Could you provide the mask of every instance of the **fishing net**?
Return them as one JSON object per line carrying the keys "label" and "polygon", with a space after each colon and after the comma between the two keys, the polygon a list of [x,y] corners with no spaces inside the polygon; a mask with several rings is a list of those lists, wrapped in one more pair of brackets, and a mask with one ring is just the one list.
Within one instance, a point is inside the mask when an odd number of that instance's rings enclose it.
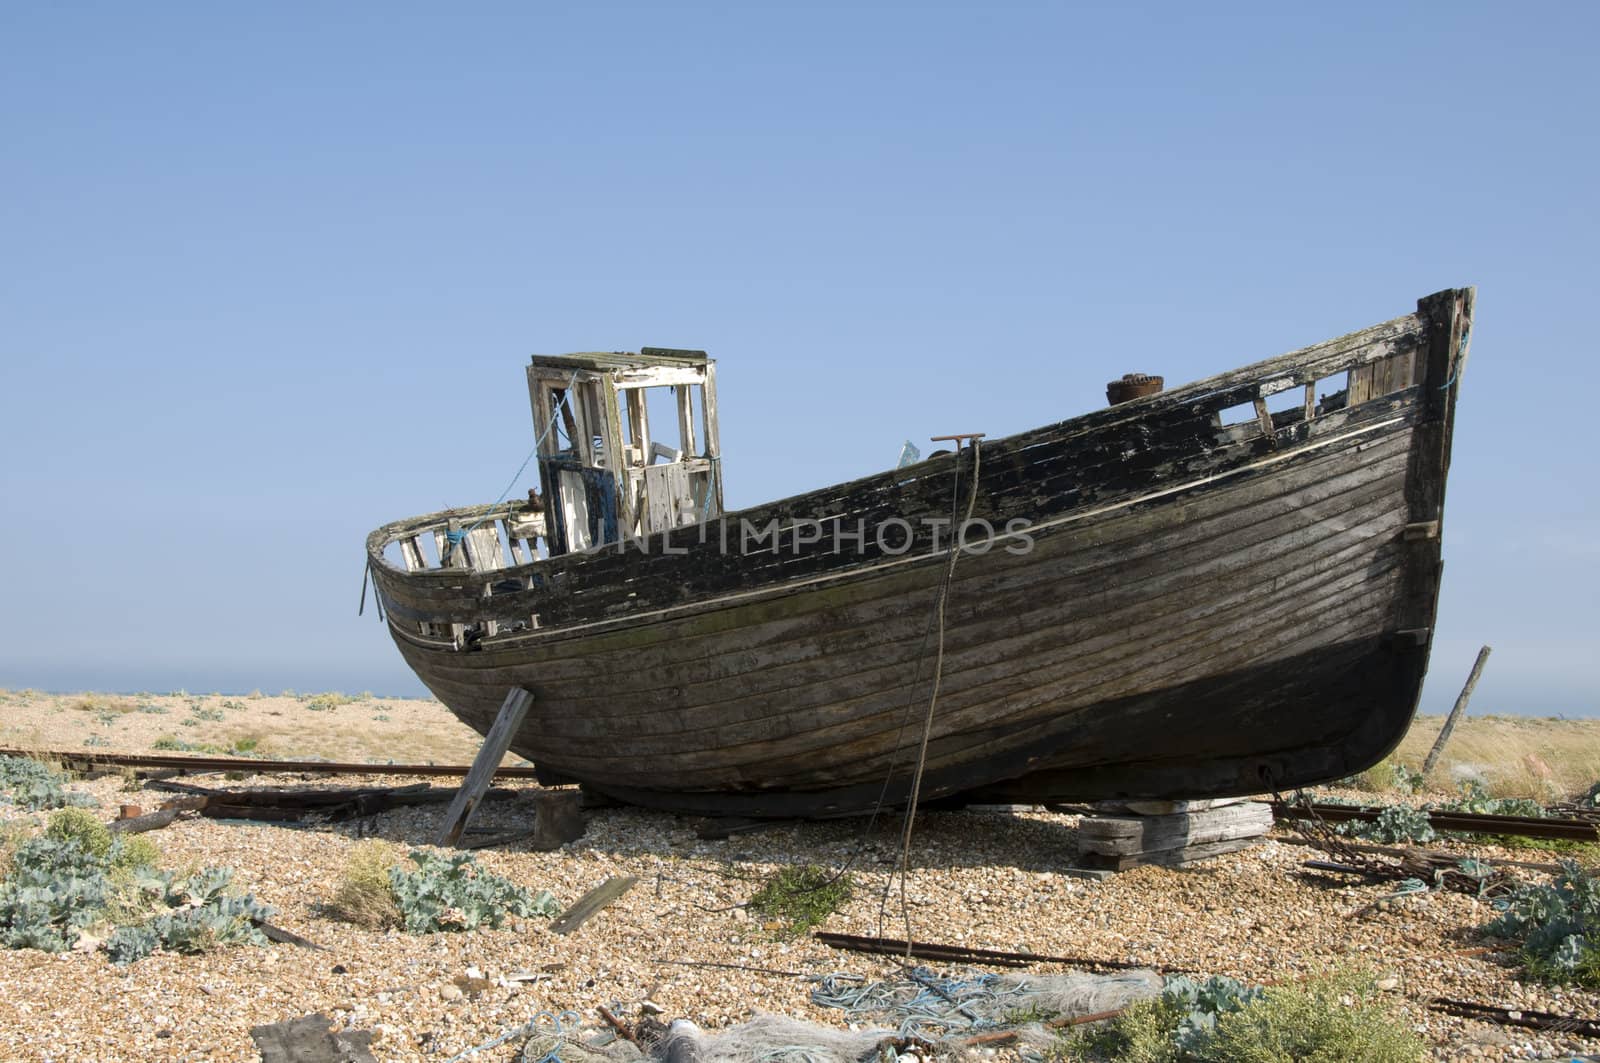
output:
{"label": "fishing net", "polygon": [[975,971],[941,975],[922,967],[907,969],[904,979],[871,982],[853,975],[826,975],[813,992],[813,1000],[821,1006],[842,1008],[853,1022],[892,1023],[899,1042],[931,1045],[942,1054],[965,1047],[973,1035],[1004,1030],[1014,1033],[1016,1045],[1046,1047],[1056,1039],[1056,1030],[1071,1020],[1124,1008],[1135,1001],[1159,994],[1163,979],[1153,971],[1140,970],[1111,975],[1074,973],[1050,975],[1005,975]]}
{"label": "fishing net", "polygon": [[642,1048],[603,1031],[570,1023],[564,1027],[532,1023],[456,1058],[461,1059],[519,1034],[527,1038],[516,1058],[523,1063],[784,1063],[888,1063],[909,1059],[952,1059],[964,1055],[978,1037],[1004,1036],[1003,1044],[1034,1060],[1056,1042],[1061,1029],[1073,1020],[1119,1010],[1161,992],[1161,976],[1143,969],[1111,975],[1073,974],[997,974],[972,970],[940,973],[919,966],[906,969],[903,978],[874,981],[845,973],[818,978],[811,997],[818,1006],[840,1009],[857,1029],[847,1030],[761,1013],[743,1024],[709,1032],[684,1019],[673,1022],[657,1041],[641,1037]]}
{"label": "fishing net", "polygon": [[865,1059],[879,1060],[879,1047],[895,1039],[895,1031],[881,1028],[856,1031],[841,1030],[773,1015],[757,1015],[745,1023],[717,1032],[704,1032],[692,1023],[680,1020],[672,1024],[655,1057],[663,1063],[853,1063]]}

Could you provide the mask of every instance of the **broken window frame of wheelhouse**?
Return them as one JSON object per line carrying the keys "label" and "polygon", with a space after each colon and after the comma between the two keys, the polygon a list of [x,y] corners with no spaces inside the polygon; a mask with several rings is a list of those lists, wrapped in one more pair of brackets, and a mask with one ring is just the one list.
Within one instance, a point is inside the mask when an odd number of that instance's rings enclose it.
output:
{"label": "broken window frame of wheelhouse", "polygon": [[[681,526],[720,517],[724,508],[716,406],[715,363],[702,351],[644,347],[639,353],[598,352],[532,357],[527,373],[535,433],[539,441],[537,461],[545,510],[547,550],[552,555],[584,550],[626,539],[641,539]],[[649,392],[653,389],[670,389],[676,424],[655,436],[651,428]]]}

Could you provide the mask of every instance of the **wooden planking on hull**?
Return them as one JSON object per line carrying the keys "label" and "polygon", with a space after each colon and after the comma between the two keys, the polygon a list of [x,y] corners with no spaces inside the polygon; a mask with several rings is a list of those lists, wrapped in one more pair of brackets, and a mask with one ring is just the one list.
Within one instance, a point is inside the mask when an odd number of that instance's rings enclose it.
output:
{"label": "wooden planking on hull", "polygon": [[[820,727],[811,735],[768,739],[760,742],[738,741],[738,725],[730,721],[728,742],[718,746],[696,745],[682,753],[658,752],[655,759],[610,755],[550,757],[547,762],[573,770],[643,783],[640,773],[652,774],[661,784],[666,771],[708,782],[771,784],[784,781],[784,766],[825,778],[829,763],[839,763],[857,771],[877,769],[879,758],[893,755],[895,732],[909,703],[905,691],[879,696],[883,730],[864,739],[847,726]],[[1227,657],[1228,642],[1242,643],[1227,632],[1214,642],[1183,644],[1183,652],[1158,667],[1133,668],[1091,685],[1077,680],[1084,670],[1070,659],[1053,666],[1054,680],[1031,682],[1025,692],[1007,692],[999,698],[993,685],[976,685],[973,700],[953,695],[940,716],[940,734],[954,733],[953,756],[972,739],[961,730],[979,725],[1024,728],[1042,712],[1046,720],[1070,711],[1073,705],[1094,704],[1138,686],[1204,671]],[[1353,630],[1371,629],[1374,614],[1385,606],[1371,594],[1311,613],[1317,622],[1310,630],[1285,627],[1251,646],[1258,654],[1293,645],[1295,639],[1317,641],[1327,631],[1343,631],[1342,621],[1353,614]],[[938,758],[944,739],[935,740],[933,755]],[[533,751],[542,758],[547,748]],[[597,743],[602,750],[611,743]]]}
{"label": "wooden planking on hull", "polygon": [[[1137,577],[1138,565],[1180,546],[1193,547],[1223,537],[1247,545],[1298,522],[1299,514],[1319,512],[1317,506],[1346,489],[1369,490],[1371,480],[1404,475],[1406,438],[1397,436],[1375,441],[1360,467],[1340,471],[1333,455],[1301,471],[1302,480],[1276,478],[1183,501],[1177,514],[1155,509],[1109,515],[1051,535],[1071,535],[1072,550],[1065,566],[1057,558],[1063,551],[1052,543],[1020,560],[1000,552],[962,566],[956,586],[982,579],[1001,591],[1014,584],[1063,580],[1058,593],[1081,594],[1112,579],[1122,583]],[[773,644],[785,638],[804,643],[828,631],[841,631],[831,617],[816,614],[834,605],[857,607],[860,623],[850,634],[870,636],[904,607],[893,594],[861,588],[861,581],[873,573],[862,571],[851,586],[832,587],[826,596],[785,597],[780,604],[765,607],[744,601],[711,613],[692,629],[672,631],[673,660],[654,664],[650,672],[669,686],[681,680],[659,670],[702,668],[708,659],[727,659],[730,651],[772,653]],[[492,669],[504,662],[537,659],[551,682],[583,677],[610,660],[620,667],[631,667],[642,637],[649,638],[651,618],[643,618],[627,629],[595,634],[580,641],[560,638],[485,640],[476,652],[456,655],[450,645],[411,640],[452,649],[453,665],[464,670]],[[901,575],[907,586],[932,586],[927,573]],[[936,570],[938,557],[928,557],[925,565]]]}
{"label": "wooden planking on hull", "polygon": [[[864,632],[870,637],[875,626],[902,607],[891,595],[863,588],[856,586],[831,589],[829,597],[813,596],[787,598],[772,606],[741,604],[706,617],[693,627],[672,626],[670,636],[675,652],[684,652],[690,663],[710,655],[726,655],[731,652],[770,651],[770,643],[794,627],[797,640],[830,627],[837,630],[836,620],[822,611],[833,603],[862,605],[879,613],[863,616]],[[495,668],[498,662],[536,660],[553,682],[581,676],[606,665],[606,650],[614,651],[610,660],[625,663],[653,632],[669,629],[641,623],[636,631],[594,636],[580,644],[593,650],[578,657],[567,656],[568,639],[552,650],[536,645],[485,644],[481,653],[451,654],[449,667],[462,669]],[[1129,568],[1139,559],[1139,537],[1166,519],[1160,512],[1125,516],[1126,533],[1104,545],[1105,551],[1129,550]],[[1266,523],[1247,512],[1220,529],[1246,543],[1252,539],[1252,523],[1266,527]],[[991,562],[967,574],[1003,583],[1009,578]],[[1081,581],[1093,581],[1114,573],[1114,566],[1092,567],[1073,575]],[[1183,524],[1196,526],[1197,535],[1205,535],[1206,522],[1200,510],[1185,509]],[[1043,578],[1058,578],[1049,561],[1032,558],[1026,564],[1037,567]],[[1020,580],[1034,581],[1034,569],[1011,563]],[[1316,496],[1289,494],[1286,508],[1292,513],[1296,499]],[[484,676],[485,681],[499,682],[507,676]],[[1079,594],[1083,586],[1070,586],[1065,591]],[[701,641],[711,647],[696,652]],[[916,581],[915,575],[902,575],[903,579]]]}
{"label": "wooden planking on hull", "polygon": [[[1199,631],[1205,631],[1220,611],[1249,628],[1272,623],[1276,614],[1260,603],[1282,575],[1311,578],[1321,574],[1344,583],[1335,590],[1359,584],[1363,574],[1346,563],[1370,551],[1359,542],[1345,547],[1343,538],[1329,541],[1330,563],[1325,567],[1318,552],[1280,558],[1278,568],[1256,570],[1231,596],[1198,602],[1187,599],[1181,589],[1151,601],[1177,603],[1184,611],[1160,611],[1137,619],[1125,611],[1109,615],[1119,625],[1115,632],[1097,631],[1096,616],[1074,615],[1074,602],[1045,602],[1040,608],[1026,611],[1019,602],[1015,625],[995,625],[985,632],[988,641],[968,647],[965,628],[952,629],[947,652],[951,694],[959,692],[963,682],[957,677],[968,666],[1005,669],[1059,643],[1074,644],[1080,651],[1125,646],[1170,624],[1169,641],[1181,643],[1187,625],[1177,622],[1191,616]],[[632,712],[613,717],[590,714],[574,720],[569,715],[579,704],[558,683],[550,696],[561,706],[546,716],[541,733],[551,740],[568,737],[581,741],[603,736],[613,723],[642,739],[664,732],[661,728],[642,729]],[[836,696],[812,686],[797,689],[781,701],[781,714],[792,720],[811,705],[840,703]],[[667,734],[699,730],[691,715],[709,707],[700,704],[684,711],[663,703],[656,711],[669,713]],[[635,701],[640,695],[626,684],[626,676],[595,675],[592,685],[612,685],[617,701]],[[841,658],[835,680],[859,684],[884,668],[855,672]],[[440,694],[487,692],[488,688],[456,687],[439,681]],[[1282,602],[1278,610],[1315,612],[1315,602]],[[705,714],[698,721],[700,729],[721,726],[721,716]],[[747,708],[738,718],[752,723],[762,719]],[[916,646],[911,645],[901,660],[914,659]],[[909,682],[911,670],[903,667],[900,684]],[[1234,628],[1218,629],[1222,635],[1232,636]],[[1310,581],[1305,588],[1308,592],[1317,585]],[[1104,663],[1115,666],[1115,655]],[[1013,642],[1016,650],[1002,649]]]}
{"label": "wooden planking on hull", "polygon": [[[922,787],[926,801],[957,793],[974,793],[984,800],[1035,802],[1087,800],[1114,797],[1161,799],[1263,793],[1272,783],[1289,786],[1341,777],[1362,761],[1375,762],[1393,747],[1386,734],[1403,729],[1412,705],[1396,705],[1396,696],[1425,668],[1425,651],[1418,647],[1387,647],[1369,639],[1332,648],[1321,647],[1299,657],[1102,704],[1092,716],[1051,737],[1052,746],[966,757],[958,763],[930,765]],[[1201,757],[1180,742],[1162,742],[1162,719],[1181,708],[1211,718],[1210,730],[1229,730],[1231,704],[1283,703],[1283,698],[1314,698],[1320,709],[1343,722],[1360,721],[1333,744],[1254,750],[1247,754]],[[624,801],[689,814],[720,814],[775,817],[849,815],[873,809],[881,796],[888,806],[903,803],[909,786],[905,771],[894,776],[831,789],[759,792],[660,790],[601,781],[593,785]],[[1069,748],[1098,761],[1050,771],[1050,755]]]}
{"label": "wooden planking on hull", "polygon": [[[759,636],[764,626],[752,620],[736,640],[723,639],[722,668],[708,673],[677,661],[677,648],[696,637],[691,623],[665,627],[648,643],[637,643],[631,658],[596,654],[576,675],[532,655],[515,666],[483,668],[499,656],[490,653],[441,655],[429,675],[456,692],[485,684],[490,690],[520,677],[518,671],[537,665],[540,681],[559,689],[562,709],[550,723],[555,733],[591,734],[595,720],[623,720],[640,734],[652,733],[643,720],[676,700],[700,710],[724,700],[747,700],[770,692],[787,692],[814,679],[854,674],[851,658],[877,659],[887,650],[916,650],[924,627],[917,615],[896,616],[915,606],[924,618],[932,587],[924,584],[893,598],[888,592],[870,598],[858,608],[839,608],[822,615],[824,625],[776,646],[765,640],[755,649],[744,636]],[[956,583],[950,613],[952,628],[983,624],[996,634],[1021,635],[1074,618],[1061,612],[1063,601],[1108,623],[1120,623],[1122,611],[1136,606],[1149,613],[1149,602],[1160,597],[1185,605],[1200,588],[1226,602],[1229,592],[1205,585],[1238,586],[1266,580],[1291,581],[1298,572],[1314,573],[1320,542],[1293,536],[1259,544],[1252,533],[1264,528],[1292,529],[1276,519],[1253,524],[1206,556],[1204,572],[1173,553],[1142,566],[1131,565],[1113,588],[1097,590],[1106,577],[1094,575],[1088,583],[1052,577],[1053,562],[1034,561],[1053,593],[1041,601],[1036,587],[987,575]],[[1344,532],[1357,539],[1394,530],[1399,482],[1371,484],[1325,505],[1306,506],[1296,528],[1333,529],[1340,521],[1359,525]],[[596,683],[594,676],[621,668],[628,659],[643,667]],[[667,719],[663,729],[693,726],[692,722]],[[1351,500],[1365,503],[1362,510],[1333,508]],[[652,644],[663,647],[658,657],[640,656]],[[986,591],[982,596],[964,593],[970,585]],[[1279,568],[1262,568],[1275,560]]]}
{"label": "wooden planking on hull", "polygon": [[[581,686],[567,678],[546,684],[555,688],[549,696],[560,708],[551,712],[542,726],[551,737],[564,733],[566,728],[575,728],[575,737],[594,737],[598,728],[606,725],[607,716],[591,716],[590,709],[599,710],[604,706],[585,706]],[[1248,588],[1257,585],[1270,588],[1301,573],[1314,573],[1319,558],[1313,546],[1297,542],[1281,548],[1278,559],[1282,567],[1252,571],[1243,567],[1234,573],[1236,582]],[[436,667],[429,660],[419,659],[415,663],[439,688],[440,694],[466,712],[470,710],[455,696],[471,692],[474,673],[470,670],[456,670],[456,664],[488,658],[488,654],[454,655],[443,655]],[[635,707],[651,690],[634,685],[634,676],[651,676],[664,663],[646,658],[635,658],[647,666],[632,673],[611,674],[603,667],[597,667],[589,682],[592,687],[603,688],[605,699],[618,706]],[[1026,608],[1027,603],[1000,599],[994,615],[1014,621],[1009,632],[1003,625],[995,630],[1004,633],[1017,633],[1025,639],[1031,631],[1062,621],[1059,603],[1046,606],[1059,611],[1057,616],[1041,616]],[[545,680],[545,662],[533,658],[520,666],[526,671],[509,673],[496,669],[486,677],[482,693],[488,711],[492,711],[493,691],[514,679]],[[1122,623],[1110,595],[1083,597],[1099,619]],[[663,657],[688,637],[683,629],[668,625],[659,640],[665,648]],[[846,661],[831,657],[828,667],[837,675],[853,674]],[[1318,527],[1329,528],[1328,520],[1339,520],[1340,514],[1314,511]],[[906,621],[913,642],[924,626],[913,616]],[[792,689],[817,676],[792,674],[786,686]],[[1181,602],[1190,589],[1179,586],[1166,591],[1170,598]],[[693,727],[692,721],[668,717],[664,722],[671,728]],[[959,638],[961,616],[959,606],[951,611],[957,622],[951,638]],[[647,703],[647,712],[669,711],[670,706]],[[691,702],[694,712],[705,708],[704,698]],[[1392,501],[1379,501],[1378,511],[1394,508]],[[637,728],[640,722],[634,718],[626,718],[628,728]],[[619,716],[632,717],[634,712],[624,710]],[[453,679],[461,679],[464,685],[456,686]],[[953,654],[961,652],[953,642]],[[791,701],[787,711],[793,711],[795,705]],[[1080,637],[1083,632],[1072,632],[1073,637]],[[738,681],[747,682],[747,677],[740,677]],[[1363,520],[1363,527],[1372,526]],[[1125,586],[1120,593],[1129,593]]]}
{"label": "wooden planking on hull", "polygon": [[[1274,612],[1248,611],[1242,625],[1223,629],[1217,637],[1225,644],[1219,646],[1216,641],[1192,643],[1201,663],[1218,659],[1220,651],[1228,649],[1226,642],[1251,644],[1250,640],[1238,637],[1240,633],[1252,630],[1261,623],[1271,623],[1279,613],[1291,615],[1302,612],[1324,624],[1337,616],[1334,612],[1321,608],[1318,600],[1282,603]],[[965,715],[960,694],[961,683],[952,675],[952,695],[944,702],[947,712],[940,715],[953,728],[960,725]],[[1345,597],[1348,590],[1360,585],[1362,573],[1346,573],[1331,587],[1335,602]],[[997,682],[998,675],[979,675],[978,691],[992,695],[999,690],[1011,694]],[[905,687],[893,693],[885,711],[897,717],[906,702]],[[1056,674],[1070,676],[1086,671],[1080,665],[1068,660],[1054,667]],[[834,728],[819,740],[825,743],[833,743],[848,737],[841,728]],[[1141,673],[1136,669],[1125,667],[1114,671],[1126,681],[1138,680]],[[985,702],[974,711],[980,716],[992,716],[997,714],[992,704]],[[1028,676],[1013,677],[1013,687],[1025,683]],[[698,741],[690,743],[690,748],[706,749],[706,742]],[[737,720],[730,719],[725,722],[729,730],[737,730]],[[1036,687],[1044,687],[1044,683],[1026,683],[1030,692]],[[806,748],[810,743],[800,742],[794,747],[797,752]],[[1278,633],[1285,636],[1294,634],[1293,628],[1286,628]],[[731,743],[720,748],[724,753],[735,751]],[[622,766],[613,758],[608,761],[610,767],[616,769]],[[534,752],[537,757],[550,751],[546,748]],[[759,751],[753,759],[759,764],[762,758]],[[1175,645],[1184,646],[1183,640],[1176,640]],[[1362,623],[1370,623],[1369,615]]]}

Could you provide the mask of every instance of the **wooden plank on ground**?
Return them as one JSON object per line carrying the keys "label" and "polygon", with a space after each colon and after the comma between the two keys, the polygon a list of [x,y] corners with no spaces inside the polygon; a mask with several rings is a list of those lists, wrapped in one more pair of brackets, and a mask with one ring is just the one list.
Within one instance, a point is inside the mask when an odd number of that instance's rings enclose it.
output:
{"label": "wooden plank on ground", "polygon": [[260,1053],[262,1063],[376,1063],[369,1049],[372,1037],[371,1031],[344,1030],[334,1033],[331,1022],[324,1013],[316,1013],[295,1019],[251,1028],[250,1035]]}
{"label": "wooden plank on ground", "polygon": [[[174,822],[185,809],[181,807],[169,807],[158,811],[138,816],[115,820],[107,826],[112,833],[139,833],[164,828]],[[202,807],[205,803],[205,799],[194,799]]]}
{"label": "wooden plank on ground", "polygon": [[582,837],[586,831],[587,821],[580,806],[579,795],[575,789],[536,793],[531,826],[510,831],[482,830],[465,832],[475,837],[463,837],[457,844],[462,850],[525,844],[532,851],[552,851]]}
{"label": "wooden plank on ground", "polygon": [[526,828],[512,831],[494,832],[480,836],[463,837],[457,843],[457,848],[464,850],[473,850],[512,845],[535,837],[537,833],[536,828]]}
{"label": "wooden plank on ground", "polygon": [[454,846],[487,789],[494,774],[526,716],[532,701],[532,694],[519,686],[508,694],[461,788],[451,804],[436,842],[439,846]]}
{"label": "wooden plank on ground", "polygon": [[326,947],[317,944],[299,935],[261,919],[252,919],[252,923],[271,941],[319,951],[328,951]]}
{"label": "wooden plank on ground", "polygon": [[609,879],[583,896],[550,924],[550,931],[559,934],[567,934],[577,929],[597,913],[616,901],[633,887],[638,881],[637,876],[616,876]]}

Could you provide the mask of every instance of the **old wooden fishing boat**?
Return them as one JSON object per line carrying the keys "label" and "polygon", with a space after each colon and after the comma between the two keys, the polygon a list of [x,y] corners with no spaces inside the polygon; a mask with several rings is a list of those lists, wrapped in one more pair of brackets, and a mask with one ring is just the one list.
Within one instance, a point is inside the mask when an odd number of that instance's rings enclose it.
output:
{"label": "old wooden fishing boat", "polygon": [[[1473,307],[1471,288],[1425,297],[1414,314],[1221,375],[1007,438],[975,441],[902,468],[739,512],[723,513],[713,363],[698,351],[536,357],[528,368],[542,499],[448,511],[382,526],[368,538],[368,559],[394,642],[421,680],[463,721],[486,732],[510,687],[532,691],[532,708],[511,746],[551,781],[579,782],[624,801],[694,813],[831,816],[904,800],[920,761],[923,799],[969,794],[1028,800],[1225,796],[1336,779],[1380,761],[1408,728],[1427,664],[1441,571],[1440,532],[1454,411]],[[651,388],[673,399],[673,446],[650,434]],[[951,517],[966,534],[951,569]]]}

